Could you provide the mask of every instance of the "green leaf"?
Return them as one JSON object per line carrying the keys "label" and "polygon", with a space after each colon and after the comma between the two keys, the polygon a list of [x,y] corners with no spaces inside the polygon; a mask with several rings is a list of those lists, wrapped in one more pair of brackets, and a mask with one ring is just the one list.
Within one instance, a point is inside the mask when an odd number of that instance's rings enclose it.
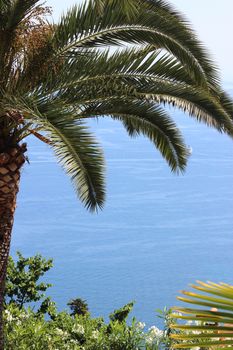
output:
{"label": "green leaf", "polygon": [[[233,299],[233,286],[222,283],[218,284],[211,282],[204,283],[199,280],[197,285],[191,285],[196,290],[207,294],[200,294],[184,291],[181,293],[192,297],[191,299],[186,297],[178,297],[179,300],[200,306],[203,308],[174,307],[173,311],[179,311],[181,315],[176,314],[170,315],[179,320],[191,320],[195,323],[190,325],[184,324],[174,324],[170,327],[177,332],[174,334],[171,333],[171,338],[174,348],[191,348],[195,346],[203,347],[208,346],[217,346],[221,349],[225,345],[232,345],[233,331],[233,309],[232,305]],[[216,297],[214,298],[208,295],[209,293],[220,297]],[[228,310],[228,312],[219,311],[219,309]],[[207,309],[202,307],[209,307]]]}
{"label": "green leaf", "polygon": [[188,156],[188,152],[183,140],[176,126],[162,109],[153,104],[139,101],[115,101],[111,103],[106,102],[89,106],[83,113],[87,117],[100,116],[102,117],[109,116],[114,119],[121,120],[130,136],[134,137],[141,134],[149,138],[167,161],[173,171],[184,170]]}

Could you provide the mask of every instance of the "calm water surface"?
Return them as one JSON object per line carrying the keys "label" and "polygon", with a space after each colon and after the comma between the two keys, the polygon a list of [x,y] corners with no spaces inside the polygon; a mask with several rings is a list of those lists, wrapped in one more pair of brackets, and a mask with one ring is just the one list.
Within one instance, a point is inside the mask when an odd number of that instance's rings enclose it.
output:
{"label": "calm water surface", "polygon": [[233,283],[233,154],[233,141],[226,136],[204,126],[176,112],[176,119],[184,134],[187,144],[192,146],[193,152],[186,172],[182,177],[172,174],[159,154],[148,141],[142,138],[130,140],[119,123],[103,120],[92,126],[104,147],[107,164],[108,195],[105,209],[97,215],[87,213],[76,199],[71,184],[55,161],[51,152],[42,143],[31,141],[29,153],[31,164],[24,167],[13,236],[12,254],[19,250],[26,255],[33,255],[39,252],[45,256],[54,258],[54,267],[48,274],[48,279],[54,285],[49,292],[62,310],[70,298],[81,297],[88,301],[93,316],[104,315],[132,300],[136,300],[134,315],[149,325],[156,323],[155,309],[176,304],[175,297],[179,291],[197,279],[229,282]]}

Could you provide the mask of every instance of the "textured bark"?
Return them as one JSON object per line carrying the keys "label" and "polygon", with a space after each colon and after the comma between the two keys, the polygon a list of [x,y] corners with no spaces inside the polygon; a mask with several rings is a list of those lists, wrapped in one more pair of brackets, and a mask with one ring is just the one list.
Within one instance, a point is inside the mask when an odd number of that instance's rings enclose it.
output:
{"label": "textured bark", "polygon": [[3,308],[5,284],[7,265],[10,247],[12,227],[13,226],[14,214],[16,206],[16,199],[20,177],[20,170],[25,160],[24,154],[26,150],[26,144],[10,148],[9,148],[2,153],[0,153],[0,350],[4,349],[3,319]]}

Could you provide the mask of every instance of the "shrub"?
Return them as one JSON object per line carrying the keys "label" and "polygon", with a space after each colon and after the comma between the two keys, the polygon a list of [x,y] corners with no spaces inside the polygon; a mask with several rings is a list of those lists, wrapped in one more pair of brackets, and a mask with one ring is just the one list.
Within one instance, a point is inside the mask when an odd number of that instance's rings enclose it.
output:
{"label": "shrub", "polygon": [[134,318],[131,324],[127,323],[127,318],[133,307],[134,303],[132,302],[126,305],[110,314],[108,323],[104,322],[103,318],[91,318],[86,301],[79,298],[73,299],[69,304],[72,311],[71,315],[65,311],[58,313],[54,302],[48,297],[44,293],[50,285],[40,281],[40,279],[52,266],[52,259],[47,260],[38,255],[29,258],[25,258],[18,252],[18,261],[14,262],[11,257],[9,262],[6,292],[6,307],[4,312],[5,328],[5,350],[55,350],[152,350],[165,349],[169,344],[168,338],[169,322],[169,313],[165,310],[161,315],[165,320],[165,329],[163,332],[154,326],[145,331],[145,323],[137,322]]}

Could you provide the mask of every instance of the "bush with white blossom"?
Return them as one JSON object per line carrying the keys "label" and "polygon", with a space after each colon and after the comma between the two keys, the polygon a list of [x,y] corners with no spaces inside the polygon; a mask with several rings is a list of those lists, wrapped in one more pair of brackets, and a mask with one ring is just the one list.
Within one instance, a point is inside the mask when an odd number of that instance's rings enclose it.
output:
{"label": "bush with white blossom", "polygon": [[[71,314],[67,311],[57,312],[55,303],[43,293],[51,285],[39,282],[39,277],[49,270],[52,265],[52,260],[47,260],[38,255],[37,256],[26,259],[18,252],[19,263],[15,263],[11,258],[8,270],[4,317],[5,327],[5,350],[101,350],[166,350],[170,349],[169,333],[174,332],[170,326],[174,320],[170,317],[171,313],[165,309],[161,311],[159,317],[163,319],[164,325],[163,331],[155,326],[148,327],[145,323],[137,321],[134,318],[131,322],[127,321],[129,314],[133,308],[134,302],[128,304],[110,314],[108,322],[104,322],[103,318],[91,318],[86,302],[79,298],[73,300],[68,305],[75,305],[76,307],[71,308]],[[82,312],[78,312],[81,307]],[[26,294],[27,298],[22,297]],[[21,302],[25,299],[26,303]]]}
{"label": "bush with white blossom", "polygon": [[8,306],[4,313],[5,325],[5,336],[6,344],[5,349],[10,350],[14,349],[21,350],[35,349],[36,350],[127,350],[155,350],[164,347],[165,341],[165,333],[154,326],[147,329],[145,323],[133,321],[129,325],[124,319],[121,323],[117,320],[105,323],[102,318],[91,318],[89,314],[84,316],[80,315],[72,316],[67,312],[58,313],[53,319],[48,319],[43,314],[39,315],[30,309],[19,310],[14,304]]}

